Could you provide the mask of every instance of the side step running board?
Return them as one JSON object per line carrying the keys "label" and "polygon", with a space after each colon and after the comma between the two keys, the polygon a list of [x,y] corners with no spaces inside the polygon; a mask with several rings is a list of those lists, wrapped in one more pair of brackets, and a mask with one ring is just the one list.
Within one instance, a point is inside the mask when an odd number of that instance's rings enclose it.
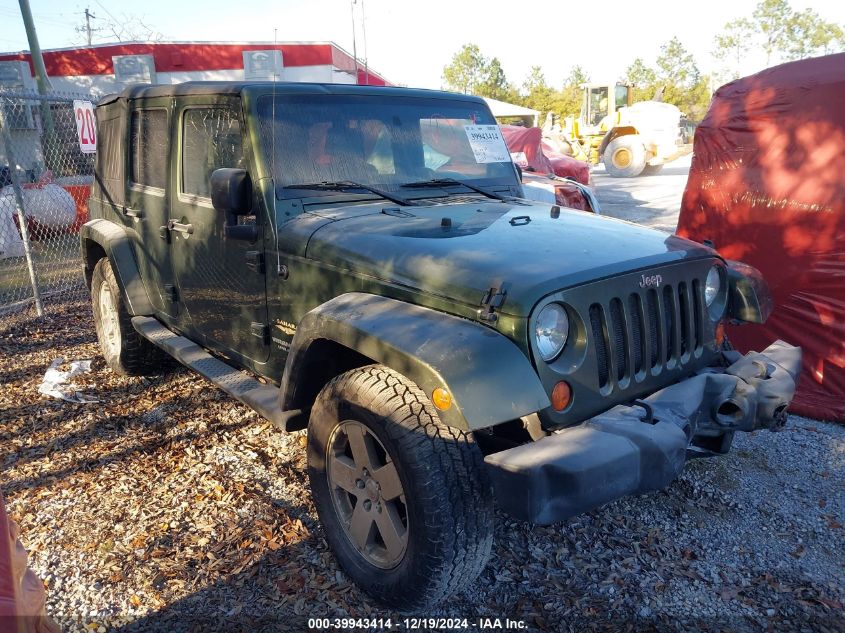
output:
{"label": "side step running board", "polygon": [[230,395],[251,408],[278,428],[284,429],[289,418],[301,413],[300,411],[284,412],[280,408],[278,387],[264,384],[222,361],[214,357],[201,347],[190,340],[171,331],[154,318],[143,316],[132,317],[132,325],[139,334],[187,367],[200,374]]}

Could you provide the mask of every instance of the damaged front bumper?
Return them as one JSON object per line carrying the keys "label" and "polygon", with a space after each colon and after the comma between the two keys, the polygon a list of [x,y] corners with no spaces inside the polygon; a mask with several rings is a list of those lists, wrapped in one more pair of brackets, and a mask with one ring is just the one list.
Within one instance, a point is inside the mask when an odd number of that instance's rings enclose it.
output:
{"label": "damaged front bumper", "polygon": [[689,455],[727,452],[734,432],[768,428],[774,430],[782,428],[786,420],[786,410],[793,397],[801,362],[801,350],[778,340],[761,353],[751,352],[743,356],[736,352],[723,352],[726,367],[711,367],[628,406],[620,405],[577,426],[562,430],[536,441],[489,455],[485,458],[499,506],[514,517],[538,524],[548,524],[577,515],[620,497],[664,488],[680,474]]}

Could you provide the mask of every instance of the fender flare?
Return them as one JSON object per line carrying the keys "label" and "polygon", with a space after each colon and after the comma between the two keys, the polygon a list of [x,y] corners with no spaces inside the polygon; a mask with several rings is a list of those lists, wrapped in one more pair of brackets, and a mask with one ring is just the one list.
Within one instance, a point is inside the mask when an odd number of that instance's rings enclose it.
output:
{"label": "fender flare", "polygon": [[125,228],[108,220],[102,219],[94,219],[84,224],[80,229],[80,241],[87,280],[89,280],[97,260],[96,255],[92,256],[93,245],[97,245],[103,250],[110,261],[122,293],[129,314],[133,316],[148,316],[156,313],[146,291],[132,247],[132,241]]}
{"label": "fender flare", "polygon": [[300,322],[294,335],[281,384],[281,404],[283,410],[308,409],[312,403],[306,401],[296,381],[313,342],[328,339],[401,373],[417,384],[430,397],[435,388],[444,387],[452,394],[452,407],[438,413],[445,424],[467,431],[489,427],[533,413],[550,406],[550,401],[534,369],[525,355],[512,341],[494,330],[469,320],[393,299],[369,294],[354,292],[341,295],[308,312]]}
{"label": "fender flare", "polygon": [[608,144],[617,137],[626,135],[639,134],[639,131],[634,126],[628,125],[623,125],[621,126],[617,126],[608,131],[603,138],[599,147],[598,154],[601,158]]}

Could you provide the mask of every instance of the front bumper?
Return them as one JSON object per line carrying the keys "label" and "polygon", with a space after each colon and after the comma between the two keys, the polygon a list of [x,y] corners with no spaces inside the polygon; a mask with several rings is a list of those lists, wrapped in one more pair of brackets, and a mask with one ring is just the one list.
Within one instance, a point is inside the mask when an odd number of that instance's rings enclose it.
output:
{"label": "front bumper", "polygon": [[793,397],[801,360],[801,349],[778,340],[761,353],[751,352],[742,357],[736,352],[723,352],[724,367],[709,367],[686,379],[656,392],[633,405],[620,405],[581,424],[554,433],[537,441],[489,455],[485,459],[499,507],[517,518],[539,524],[548,524],[577,515],[620,497],[664,488],[682,472],[689,450],[698,450],[711,438],[732,438],[734,432],[781,428],[786,421],[786,410]]}

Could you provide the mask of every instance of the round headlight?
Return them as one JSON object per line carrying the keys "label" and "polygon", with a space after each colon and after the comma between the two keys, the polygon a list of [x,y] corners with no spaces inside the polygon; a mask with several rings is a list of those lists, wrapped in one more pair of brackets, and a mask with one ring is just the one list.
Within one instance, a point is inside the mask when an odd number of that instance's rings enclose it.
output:
{"label": "round headlight", "polygon": [[554,360],[561,352],[566,342],[569,331],[569,321],[566,311],[560,304],[550,303],[541,310],[535,322],[535,339],[536,345],[542,359],[547,362]]}
{"label": "round headlight", "polygon": [[709,271],[706,278],[704,295],[706,306],[709,308],[720,294],[721,286],[721,275],[718,266],[713,266]]}

